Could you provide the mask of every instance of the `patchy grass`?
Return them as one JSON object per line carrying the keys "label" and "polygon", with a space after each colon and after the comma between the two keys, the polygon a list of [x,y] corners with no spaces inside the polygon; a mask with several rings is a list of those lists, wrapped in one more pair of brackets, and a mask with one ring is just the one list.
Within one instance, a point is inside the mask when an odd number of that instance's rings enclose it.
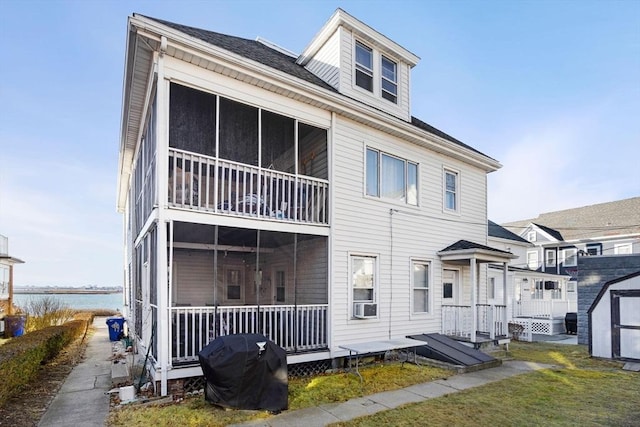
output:
{"label": "patchy grass", "polygon": [[586,346],[574,346],[546,343],[512,343],[507,356],[515,359],[557,365],[559,369],[547,369],[517,376],[509,379],[442,397],[357,419],[350,422],[334,424],[338,426],[361,426],[384,425],[405,426],[422,425],[426,419],[429,425],[447,425],[466,426],[475,425],[534,426],[549,425],[578,426],[637,426],[640,419],[640,374],[620,370],[621,363],[589,358]]}
{"label": "patchy grass", "polygon": [[[402,367],[400,363],[383,363],[360,369],[363,379],[362,386],[358,377],[351,373],[342,373],[321,375],[309,378],[294,378],[289,380],[289,409],[294,410],[334,402],[342,402],[352,398],[388,390],[392,390],[452,375],[452,371],[426,366],[416,366],[408,363]],[[205,401],[203,396],[195,396],[178,403],[161,406],[147,406],[129,405],[111,412],[107,424],[112,427],[123,426],[131,427],[153,425],[157,427],[166,426],[221,426],[270,417],[269,413],[265,411],[224,410],[212,405]]]}

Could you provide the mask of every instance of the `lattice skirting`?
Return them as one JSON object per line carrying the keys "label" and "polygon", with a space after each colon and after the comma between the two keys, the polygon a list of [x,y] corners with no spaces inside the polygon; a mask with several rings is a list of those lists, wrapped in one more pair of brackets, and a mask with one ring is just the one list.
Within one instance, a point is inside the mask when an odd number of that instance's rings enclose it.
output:
{"label": "lattice skirting", "polygon": [[523,326],[524,330],[521,332],[522,336],[520,338],[526,339],[528,334],[554,335],[558,334],[565,333],[564,319],[543,319],[521,318],[515,318],[510,321],[510,323],[514,323]]}

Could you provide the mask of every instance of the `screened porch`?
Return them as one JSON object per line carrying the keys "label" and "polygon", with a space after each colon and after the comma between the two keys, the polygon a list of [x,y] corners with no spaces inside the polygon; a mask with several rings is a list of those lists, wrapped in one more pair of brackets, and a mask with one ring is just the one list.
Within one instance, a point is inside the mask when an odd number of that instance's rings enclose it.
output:
{"label": "screened porch", "polygon": [[170,226],[170,240],[169,249],[171,288],[169,301],[170,337],[170,359],[175,364],[196,362],[199,350],[218,336],[242,333],[262,333],[291,354],[326,349],[328,345],[328,268],[327,237],[280,232],[174,222]]}

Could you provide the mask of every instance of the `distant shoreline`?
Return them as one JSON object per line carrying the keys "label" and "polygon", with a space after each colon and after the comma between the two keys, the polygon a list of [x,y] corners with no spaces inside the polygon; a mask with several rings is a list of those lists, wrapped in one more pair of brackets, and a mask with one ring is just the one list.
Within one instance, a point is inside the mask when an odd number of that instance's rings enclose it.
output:
{"label": "distant shoreline", "polygon": [[122,293],[122,290],[95,289],[15,289],[13,294],[107,294]]}

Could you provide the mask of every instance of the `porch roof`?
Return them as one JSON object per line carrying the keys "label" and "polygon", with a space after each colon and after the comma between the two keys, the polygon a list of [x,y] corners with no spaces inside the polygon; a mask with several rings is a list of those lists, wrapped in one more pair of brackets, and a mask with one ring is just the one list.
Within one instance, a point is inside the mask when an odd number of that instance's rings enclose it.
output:
{"label": "porch roof", "polygon": [[5,255],[0,255],[0,261],[5,264],[21,264],[26,263],[22,260],[11,256]]}
{"label": "porch roof", "polygon": [[460,240],[438,252],[438,254],[444,262],[448,262],[465,263],[474,258],[478,262],[482,263],[493,262],[507,262],[518,257],[510,252],[501,250],[477,243],[465,240]]}
{"label": "porch roof", "polygon": [[[571,278],[571,275],[567,274],[560,274],[545,272],[512,266],[508,266],[508,271],[516,273],[516,275],[521,276],[558,279],[559,278]],[[489,268],[498,270],[503,271],[503,265],[497,264],[490,264]]]}

